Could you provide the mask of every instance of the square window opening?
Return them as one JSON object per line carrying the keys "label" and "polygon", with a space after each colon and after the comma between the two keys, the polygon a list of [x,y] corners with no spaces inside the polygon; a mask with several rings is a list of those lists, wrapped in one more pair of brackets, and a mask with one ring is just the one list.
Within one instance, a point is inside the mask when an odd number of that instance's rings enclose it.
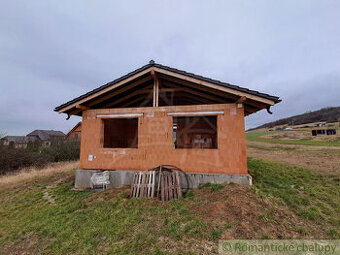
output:
{"label": "square window opening", "polygon": [[173,132],[174,148],[179,149],[218,149],[217,138],[217,116],[197,116],[193,117],[173,117]]}
{"label": "square window opening", "polygon": [[104,139],[103,148],[138,148],[138,118],[119,118],[115,119],[103,119],[104,129]]}

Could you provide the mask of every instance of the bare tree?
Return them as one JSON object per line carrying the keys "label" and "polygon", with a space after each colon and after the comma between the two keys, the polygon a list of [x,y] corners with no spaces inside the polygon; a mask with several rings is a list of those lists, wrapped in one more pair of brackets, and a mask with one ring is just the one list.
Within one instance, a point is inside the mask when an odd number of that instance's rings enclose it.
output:
{"label": "bare tree", "polygon": [[0,131],[0,139],[6,136],[6,132],[4,132]]}

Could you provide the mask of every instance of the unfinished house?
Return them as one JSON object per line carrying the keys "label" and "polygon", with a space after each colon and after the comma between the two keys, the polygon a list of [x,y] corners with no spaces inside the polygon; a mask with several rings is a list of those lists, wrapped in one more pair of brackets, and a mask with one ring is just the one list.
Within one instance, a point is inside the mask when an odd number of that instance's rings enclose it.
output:
{"label": "unfinished house", "polygon": [[270,107],[281,101],[279,97],[273,96],[215,80],[151,62],[150,63],[124,76],[106,84],[55,108],[56,112],[68,114],[68,118],[72,115],[82,116],[80,168],[76,172],[76,187],[83,188],[89,187],[89,181],[91,174],[97,171],[110,170],[111,186],[115,187],[131,183],[134,171],[139,170],[145,171],[160,165],[174,165],[182,169],[190,183],[189,187],[195,187],[201,183],[208,182],[220,183],[224,182],[251,183],[251,178],[248,174],[247,167],[244,117],[266,108],[270,114]]}

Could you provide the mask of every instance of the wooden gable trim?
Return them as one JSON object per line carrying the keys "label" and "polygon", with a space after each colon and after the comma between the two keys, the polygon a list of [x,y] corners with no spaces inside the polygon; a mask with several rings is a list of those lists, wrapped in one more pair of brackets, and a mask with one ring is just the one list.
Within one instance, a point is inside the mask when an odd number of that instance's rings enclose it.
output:
{"label": "wooden gable trim", "polygon": [[121,81],[95,93],[74,103],[59,110],[58,111],[59,113],[63,113],[66,112],[71,109],[77,107],[75,106],[80,105],[90,100],[95,98],[123,85],[136,79],[150,72],[154,67],[151,67],[144,70],[125,79]]}

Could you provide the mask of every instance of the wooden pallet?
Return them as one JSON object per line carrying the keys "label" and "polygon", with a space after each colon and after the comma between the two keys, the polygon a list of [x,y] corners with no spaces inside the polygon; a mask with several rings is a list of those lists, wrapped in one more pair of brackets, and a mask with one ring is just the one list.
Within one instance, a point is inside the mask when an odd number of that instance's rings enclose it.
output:
{"label": "wooden pallet", "polygon": [[142,172],[137,172],[134,177],[133,182],[131,188],[131,192],[130,197],[154,197],[155,191],[155,180],[156,172],[154,171],[150,171],[146,172],[140,171]]}
{"label": "wooden pallet", "polygon": [[[158,171],[160,172],[154,171],[142,171],[135,174],[131,188],[131,192],[130,197],[145,197],[143,198],[151,197],[151,198],[155,197],[162,201],[167,201],[180,198],[182,195],[180,184],[180,177],[178,172]],[[157,180],[157,190],[155,189],[156,185]]]}
{"label": "wooden pallet", "polygon": [[158,185],[156,193],[156,196],[159,200],[164,201],[168,201],[173,199],[177,199],[181,197],[182,197],[182,193],[180,185],[180,177],[178,172],[168,172],[164,171],[164,172],[160,171],[159,173],[158,180]]}

